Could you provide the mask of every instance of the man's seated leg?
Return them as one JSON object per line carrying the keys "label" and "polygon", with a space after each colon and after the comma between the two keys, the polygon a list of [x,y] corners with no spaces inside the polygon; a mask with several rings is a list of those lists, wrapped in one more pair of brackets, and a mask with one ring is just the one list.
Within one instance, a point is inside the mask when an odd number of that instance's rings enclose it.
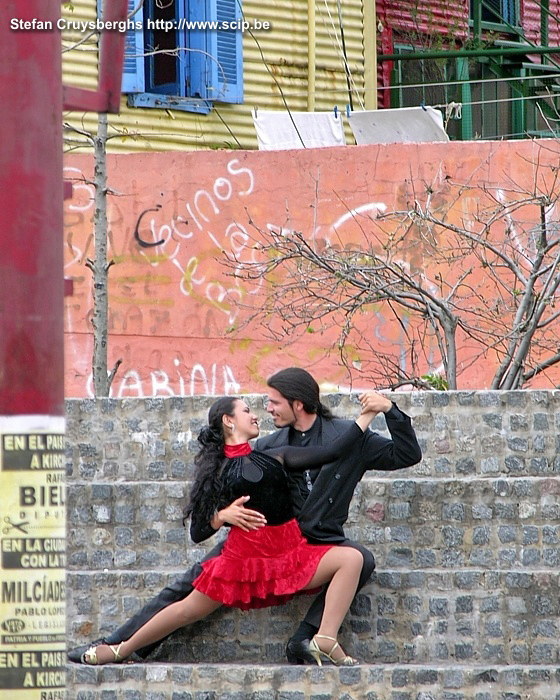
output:
{"label": "man's seated leg", "polygon": [[[192,584],[202,570],[201,563],[218,555],[223,547],[223,541],[213,548],[201,562],[196,564],[176,581],[163,589],[122,625],[108,636],[94,641],[82,646],[69,650],[67,655],[69,660],[77,663],[81,662],[82,656],[92,644],[104,643],[109,644],[116,644],[128,639],[150,619],[158,612],[173,603],[183,599],[193,590]],[[140,649],[134,652],[144,660],[163,640],[156,643]]]}
{"label": "man's seated leg", "polygon": [[[287,643],[286,652],[287,659],[291,663],[315,663],[314,659],[308,650],[308,642],[317,632],[319,628],[324,609],[326,593],[328,586],[324,586],[322,591],[313,601],[305,617],[294,634]],[[375,569],[375,560],[373,554],[361,544],[346,539],[338,546],[350,546],[361,552],[364,561],[356,593],[368,582]]]}

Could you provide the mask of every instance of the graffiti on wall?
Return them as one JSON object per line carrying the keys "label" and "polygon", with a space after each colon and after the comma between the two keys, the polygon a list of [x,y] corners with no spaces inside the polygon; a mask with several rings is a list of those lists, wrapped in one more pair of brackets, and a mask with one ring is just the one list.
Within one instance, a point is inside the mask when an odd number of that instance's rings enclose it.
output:
{"label": "graffiti on wall", "polygon": [[[245,280],[223,263],[226,256],[242,263],[260,264],[258,242],[263,231],[302,232],[308,240],[344,245],[356,242],[369,221],[391,209],[408,205],[414,197],[414,180],[436,182],[441,197],[448,179],[474,170],[474,164],[490,154],[488,143],[373,146],[286,152],[208,152],[114,155],[108,157],[108,259],[114,261],[109,278],[109,366],[122,359],[111,390],[114,397],[214,395],[261,391],[267,375],[284,366],[297,365],[309,368],[325,385],[341,388],[363,384],[358,370],[353,378],[331,350],[336,341],[336,332],[273,341],[264,327],[246,323],[261,294],[268,293],[261,279]],[[90,155],[68,155],[64,177],[73,181],[74,195],[66,204],[65,229],[65,276],[74,278],[74,295],[65,300],[66,396],[92,396],[91,358],[92,278],[84,263],[94,255],[93,230],[94,190],[90,180],[93,164]],[[381,348],[391,347],[405,370],[408,362],[405,315],[399,324],[380,307],[368,317],[368,332]],[[502,168],[507,183],[513,150],[506,142],[492,152],[496,171]],[[427,337],[424,351],[430,373],[443,370],[435,338]],[[481,386],[484,381],[480,368],[464,371],[462,386]],[[464,197],[462,207],[477,206]]]}

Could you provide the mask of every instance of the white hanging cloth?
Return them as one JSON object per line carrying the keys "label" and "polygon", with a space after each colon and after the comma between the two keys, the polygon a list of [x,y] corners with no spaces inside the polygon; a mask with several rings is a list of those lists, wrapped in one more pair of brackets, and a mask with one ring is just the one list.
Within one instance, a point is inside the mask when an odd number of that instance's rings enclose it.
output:
{"label": "white hanging cloth", "polygon": [[348,117],[357,144],[449,141],[443,122],[443,116],[440,110],[427,106],[425,107],[414,107],[352,112]]}
{"label": "white hanging cloth", "polygon": [[346,145],[342,116],[339,111],[335,116],[335,112],[291,112],[291,118],[289,113],[285,111],[267,111],[253,108],[252,114],[258,140],[259,150],[279,150],[341,146]]}

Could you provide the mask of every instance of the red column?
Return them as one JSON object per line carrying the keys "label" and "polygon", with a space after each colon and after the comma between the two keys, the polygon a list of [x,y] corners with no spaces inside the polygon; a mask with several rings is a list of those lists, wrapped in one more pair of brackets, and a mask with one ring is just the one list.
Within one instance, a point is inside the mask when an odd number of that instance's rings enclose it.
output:
{"label": "red column", "polygon": [[64,393],[63,350],[63,224],[61,43],[57,23],[61,10],[60,0],[1,0],[0,7],[0,513],[0,618],[3,624],[0,639],[0,696],[17,700],[37,700],[64,697],[66,628],[65,603]]}
{"label": "red column", "polygon": [[[62,214],[63,201],[61,123],[62,101],[60,32],[55,28],[61,10],[60,0],[3,0],[0,4],[0,380],[0,416],[28,414],[63,416],[63,259]],[[35,22],[36,29],[12,29],[14,21]],[[37,22],[52,23],[53,30],[37,26]]]}

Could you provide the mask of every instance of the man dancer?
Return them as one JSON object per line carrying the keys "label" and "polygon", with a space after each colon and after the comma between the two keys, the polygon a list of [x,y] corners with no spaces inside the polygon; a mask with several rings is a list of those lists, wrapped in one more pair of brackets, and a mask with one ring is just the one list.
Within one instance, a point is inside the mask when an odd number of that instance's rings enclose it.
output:
{"label": "man dancer", "polygon": [[[354,547],[362,553],[364,562],[358,590],[368,581],[375,567],[373,555],[364,547],[347,539],[343,531],[354,489],[367,469],[394,470],[412,466],[421,460],[421,452],[410,419],[388,399],[377,392],[370,391],[361,396],[364,409],[384,413],[392,439],[384,438],[371,431],[345,456],[321,469],[290,473],[292,495],[296,517],[305,536],[312,542],[330,542]],[[267,410],[280,430],[256,442],[256,449],[284,444],[301,445],[328,445],[347,427],[349,421],[334,418],[329,409],[320,402],[319,385],[307,371],[299,368],[286,368],[269,377]],[[196,564],[177,581],[165,588],[117,630],[107,637],[92,643],[116,644],[127,639],[158,611],[187,596],[192,590],[192,583],[201,572],[201,564]],[[318,628],[324,605],[324,590],[313,603],[296,633],[288,642],[287,651],[288,660],[293,663],[315,662],[308,651],[308,641]],[[244,499],[238,499],[225,510],[232,515],[225,522],[251,529],[262,526],[262,515],[244,507]],[[88,645],[69,650],[68,659],[79,662]],[[223,524],[222,519],[214,519],[204,536],[209,538]],[[160,642],[135,652],[145,659]],[[204,559],[212,558],[221,551],[222,543],[218,543]]]}
{"label": "man dancer", "polygon": [[[311,543],[333,543],[358,549],[363,554],[364,562],[358,586],[359,591],[368,580],[375,569],[374,557],[363,545],[349,540],[343,530],[355,488],[367,470],[395,470],[411,466],[420,461],[422,455],[409,417],[402,412],[386,396],[369,390],[362,395],[362,408],[384,413],[392,440],[387,439],[371,431],[344,456],[319,470],[288,473],[296,516],[302,532]],[[289,368],[277,373],[268,379],[268,399],[267,410],[279,431],[256,441],[255,449],[263,449],[287,444],[299,446],[326,445],[333,441],[347,428],[349,421],[335,418],[327,407],[320,402],[319,387],[311,375],[303,369]],[[308,649],[308,642],[318,630],[324,606],[326,587],[312,604],[300,626],[287,645],[287,658],[292,663],[311,661]]]}

